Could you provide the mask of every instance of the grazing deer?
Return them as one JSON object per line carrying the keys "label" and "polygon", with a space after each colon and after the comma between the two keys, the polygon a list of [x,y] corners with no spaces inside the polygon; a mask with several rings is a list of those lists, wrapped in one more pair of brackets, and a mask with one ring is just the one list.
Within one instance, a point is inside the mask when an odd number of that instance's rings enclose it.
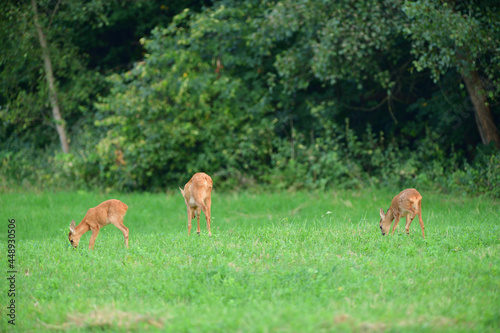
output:
{"label": "grazing deer", "polygon": [[211,218],[211,192],[213,183],[211,177],[204,173],[196,173],[188,182],[183,189],[179,187],[187,207],[188,223],[188,235],[190,235],[191,227],[191,220],[196,216],[198,224],[197,227],[197,234],[200,235],[200,219],[201,211],[204,212],[207,223],[208,234],[211,236],[210,224]]}
{"label": "grazing deer", "polygon": [[73,219],[70,225],[69,240],[72,246],[76,248],[82,235],[91,229],[92,233],[89,244],[89,249],[93,249],[96,238],[101,228],[111,223],[121,230],[124,236],[126,246],[128,249],[129,229],[123,225],[123,219],[128,208],[127,205],[120,201],[115,199],[111,199],[103,202],[94,208],[90,208],[78,226],[75,225],[75,221]]}
{"label": "grazing deer", "polygon": [[380,228],[383,235],[387,234],[389,232],[392,221],[395,219],[394,225],[392,229],[392,234],[393,234],[398,224],[401,217],[406,217],[406,224],[405,229],[407,234],[409,234],[409,228],[411,223],[417,214],[418,214],[423,237],[425,238],[424,227],[421,210],[421,203],[422,197],[416,189],[410,188],[412,189],[405,189],[393,198],[391,205],[386,214],[381,207],[380,212]]}

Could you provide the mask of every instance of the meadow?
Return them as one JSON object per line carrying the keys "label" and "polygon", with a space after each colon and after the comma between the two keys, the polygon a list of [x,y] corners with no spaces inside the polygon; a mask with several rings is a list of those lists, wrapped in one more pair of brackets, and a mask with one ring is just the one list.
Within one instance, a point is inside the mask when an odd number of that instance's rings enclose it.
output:
{"label": "meadow", "polygon": [[[201,219],[201,235],[187,236],[185,204],[179,191],[162,194],[134,193],[130,194],[77,192],[5,193],[0,196],[0,237],[2,281],[0,331],[41,332],[67,331],[76,332],[102,331],[241,332],[494,332],[500,330],[500,202],[490,199],[421,192],[423,217],[426,229],[426,239],[422,238],[417,219],[411,224],[410,236],[404,233],[404,220],[393,236],[382,236],[379,227],[379,208],[387,209],[396,191],[368,189],[353,191],[250,193],[212,193],[212,237],[208,238],[204,215]],[[98,236],[94,251],[87,249],[90,233],[83,235],[78,249],[71,248],[67,238],[69,223],[73,218],[78,224],[89,208],[111,198],[122,199],[129,207],[124,223],[130,230],[130,249],[124,247],[122,233],[112,225],[103,228]],[[5,310],[10,299],[7,295],[7,219],[16,219],[16,326],[8,325]]]}

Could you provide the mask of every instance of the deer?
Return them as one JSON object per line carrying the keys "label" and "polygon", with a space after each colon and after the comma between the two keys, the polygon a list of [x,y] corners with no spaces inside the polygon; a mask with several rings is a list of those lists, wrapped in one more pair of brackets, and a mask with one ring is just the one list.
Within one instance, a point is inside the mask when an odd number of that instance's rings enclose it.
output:
{"label": "deer", "polygon": [[75,225],[75,221],[73,219],[70,225],[70,231],[68,237],[71,244],[74,248],[78,248],[79,240],[89,229],[92,233],[89,244],[89,249],[93,249],[97,237],[101,228],[111,223],[121,230],[124,236],[125,241],[125,245],[128,249],[129,229],[122,222],[128,208],[126,204],[116,199],[112,199],[103,202],[94,208],[90,208],[78,226]]}
{"label": "deer", "polygon": [[188,236],[190,236],[192,226],[191,221],[195,216],[197,219],[197,233],[199,236],[201,232],[200,227],[200,216],[202,210],[205,215],[209,238],[211,235],[210,225],[211,221],[211,194],[213,183],[211,177],[204,173],[195,173],[192,177],[185,185],[183,189],[179,187],[181,193],[184,198],[187,209],[188,225]]}
{"label": "deer", "polygon": [[411,223],[417,214],[418,214],[423,237],[425,240],[424,224],[422,219],[421,204],[422,197],[416,189],[411,188],[409,189],[405,189],[393,198],[389,209],[384,214],[384,210],[380,207],[380,228],[382,232],[382,235],[388,234],[393,220],[396,219],[392,229],[392,233],[393,235],[401,217],[406,217],[406,224],[405,229],[407,234],[409,234],[409,228]]}

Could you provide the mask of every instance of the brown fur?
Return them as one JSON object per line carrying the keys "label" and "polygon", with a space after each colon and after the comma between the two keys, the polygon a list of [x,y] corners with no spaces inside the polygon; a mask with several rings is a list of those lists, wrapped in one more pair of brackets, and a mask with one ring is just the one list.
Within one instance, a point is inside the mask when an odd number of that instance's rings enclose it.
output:
{"label": "brown fur", "polygon": [[381,207],[380,212],[380,228],[383,235],[388,233],[393,220],[396,219],[391,233],[393,234],[398,224],[401,217],[406,217],[406,224],[405,229],[407,234],[409,234],[409,227],[416,215],[418,215],[423,237],[425,238],[424,225],[422,218],[421,207],[421,203],[422,197],[416,189],[411,188],[404,190],[394,197],[386,214]]}
{"label": "brown fur", "polygon": [[196,216],[198,225],[197,226],[197,233],[200,234],[200,219],[201,211],[203,211],[206,219],[209,236],[211,236],[210,224],[211,220],[211,194],[213,183],[211,177],[204,173],[196,173],[185,186],[184,189],[179,188],[184,198],[187,209],[188,221],[188,235],[190,235],[191,227],[191,220]]}
{"label": "brown fur", "polygon": [[73,247],[77,247],[80,239],[87,231],[92,230],[92,235],[89,244],[89,249],[93,249],[95,241],[100,229],[101,228],[111,223],[121,230],[124,236],[126,246],[128,249],[129,229],[123,225],[123,219],[129,206],[118,200],[112,199],[104,202],[93,208],[90,208],[78,226],[75,226],[74,219],[70,225],[70,232],[68,236],[69,240]]}

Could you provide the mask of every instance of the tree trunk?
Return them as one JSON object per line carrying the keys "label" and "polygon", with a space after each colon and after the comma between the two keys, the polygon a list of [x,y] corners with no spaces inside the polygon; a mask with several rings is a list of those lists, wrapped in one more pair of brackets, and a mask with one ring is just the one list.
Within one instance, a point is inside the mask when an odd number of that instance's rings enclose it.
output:
{"label": "tree trunk", "polygon": [[472,101],[475,111],[475,117],[478,128],[483,144],[489,144],[492,140],[498,149],[500,149],[500,137],[497,129],[495,125],[491,111],[487,103],[486,96],[481,93],[481,81],[477,71],[472,71],[468,74],[462,73],[463,78],[467,89]]}
{"label": "tree trunk", "polygon": [[61,115],[57,97],[57,92],[53,70],[46,39],[39,21],[37,6],[36,0],[32,0],[32,7],[34,14],[34,21],[38,34],[40,45],[42,49],[42,54],[44,62],[46,78],[47,80],[49,92],[49,98],[52,109],[53,116],[63,151],[65,153],[69,153],[69,146],[65,128],[65,123]]}

